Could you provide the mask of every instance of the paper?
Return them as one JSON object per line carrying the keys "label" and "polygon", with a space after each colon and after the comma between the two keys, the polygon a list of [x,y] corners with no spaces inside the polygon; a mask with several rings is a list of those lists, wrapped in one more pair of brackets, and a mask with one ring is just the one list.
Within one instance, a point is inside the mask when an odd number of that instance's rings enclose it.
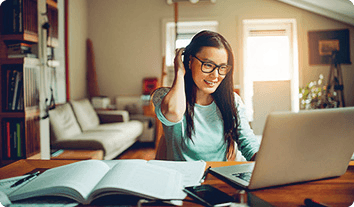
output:
{"label": "paper", "polygon": [[6,194],[4,192],[0,191],[0,207],[7,206],[11,204],[11,202],[8,198]]}
{"label": "paper", "polygon": [[5,193],[6,195],[10,195],[9,194],[17,189],[24,184],[28,182],[29,181],[27,181],[22,184],[18,186],[10,188],[12,187],[9,187],[19,180],[23,178],[28,176],[29,175],[25,175],[23,176],[19,176],[6,179],[4,179],[0,180],[0,191]]}
{"label": "paper", "polygon": [[148,163],[171,169],[173,169],[179,172],[183,175],[184,175],[183,180],[183,185],[186,187],[198,185],[200,185],[200,181],[204,173],[205,165],[206,167],[206,162],[201,160],[202,161],[187,161],[189,162],[181,161],[173,161],[175,162],[170,161],[154,160],[149,160]]}

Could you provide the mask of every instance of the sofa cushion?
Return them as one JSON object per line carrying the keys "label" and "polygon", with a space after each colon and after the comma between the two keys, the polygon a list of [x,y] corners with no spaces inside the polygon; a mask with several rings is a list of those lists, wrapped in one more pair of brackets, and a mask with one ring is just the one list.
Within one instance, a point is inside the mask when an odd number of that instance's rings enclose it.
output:
{"label": "sofa cushion", "polygon": [[136,142],[143,129],[143,124],[139,121],[128,121],[130,122],[119,123],[101,124],[96,128],[88,130],[79,135],[76,136],[75,139],[71,139],[55,143],[53,146],[54,148],[79,149],[89,149],[93,150],[98,149],[104,149],[104,159],[107,160],[113,159],[129,147]]}
{"label": "sofa cushion", "polygon": [[54,142],[67,139],[78,135],[82,133],[79,125],[77,121],[76,120],[75,116],[69,103],[65,103],[65,104],[59,106],[54,109],[49,111],[49,115],[50,123],[52,131],[53,139],[52,137],[51,142]]}
{"label": "sofa cushion", "polygon": [[98,126],[100,122],[99,123],[99,118],[97,114],[92,105],[88,99],[81,99],[83,100],[74,101],[70,101],[71,104],[73,108],[75,115],[80,126],[82,130],[82,131],[86,131],[90,129],[94,128]]}
{"label": "sofa cushion", "polygon": [[104,147],[105,153],[104,159],[112,159],[122,152],[127,148],[137,141],[139,136],[143,133],[143,123],[139,121],[134,120],[132,121],[117,123],[113,123],[101,124],[97,127],[86,131],[80,136],[87,138],[92,137],[92,134],[99,133],[100,137],[98,138]]}

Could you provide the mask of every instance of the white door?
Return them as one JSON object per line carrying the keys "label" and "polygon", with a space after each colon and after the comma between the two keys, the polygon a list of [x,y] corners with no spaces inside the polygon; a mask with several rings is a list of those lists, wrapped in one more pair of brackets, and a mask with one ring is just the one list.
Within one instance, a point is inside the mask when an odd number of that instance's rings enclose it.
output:
{"label": "white door", "polygon": [[267,115],[273,111],[298,111],[299,107],[298,98],[298,78],[297,55],[295,21],[293,20],[244,20],[244,57],[243,78],[242,82],[243,88],[243,97],[249,112],[249,117],[253,130],[256,135],[262,135],[265,122]]}

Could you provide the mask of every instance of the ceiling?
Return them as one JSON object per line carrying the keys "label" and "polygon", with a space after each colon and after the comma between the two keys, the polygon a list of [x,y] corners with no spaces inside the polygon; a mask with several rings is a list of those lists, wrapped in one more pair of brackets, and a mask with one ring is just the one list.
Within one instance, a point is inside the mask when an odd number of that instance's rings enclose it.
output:
{"label": "ceiling", "polygon": [[334,19],[354,26],[354,6],[353,4],[354,0],[278,0],[278,1],[286,3],[315,13]]}

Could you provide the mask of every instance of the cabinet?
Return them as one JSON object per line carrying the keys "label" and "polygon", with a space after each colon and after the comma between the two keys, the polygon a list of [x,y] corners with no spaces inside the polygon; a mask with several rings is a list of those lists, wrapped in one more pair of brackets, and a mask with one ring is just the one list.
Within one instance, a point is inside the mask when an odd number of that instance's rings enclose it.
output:
{"label": "cabinet", "polygon": [[[36,56],[33,51],[38,41],[38,33],[37,0],[7,0],[1,4],[0,11],[0,33],[0,89],[1,93],[0,98],[0,122],[1,126],[0,131],[0,166],[6,165],[17,160],[30,157],[40,152],[39,99],[40,69],[39,59]],[[50,27],[48,30],[48,44],[49,48],[58,46],[58,12],[56,0],[47,0],[47,14]],[[47,57],[53,57],[52,54]],[[54,69],[49,67],[48,70]]]}

